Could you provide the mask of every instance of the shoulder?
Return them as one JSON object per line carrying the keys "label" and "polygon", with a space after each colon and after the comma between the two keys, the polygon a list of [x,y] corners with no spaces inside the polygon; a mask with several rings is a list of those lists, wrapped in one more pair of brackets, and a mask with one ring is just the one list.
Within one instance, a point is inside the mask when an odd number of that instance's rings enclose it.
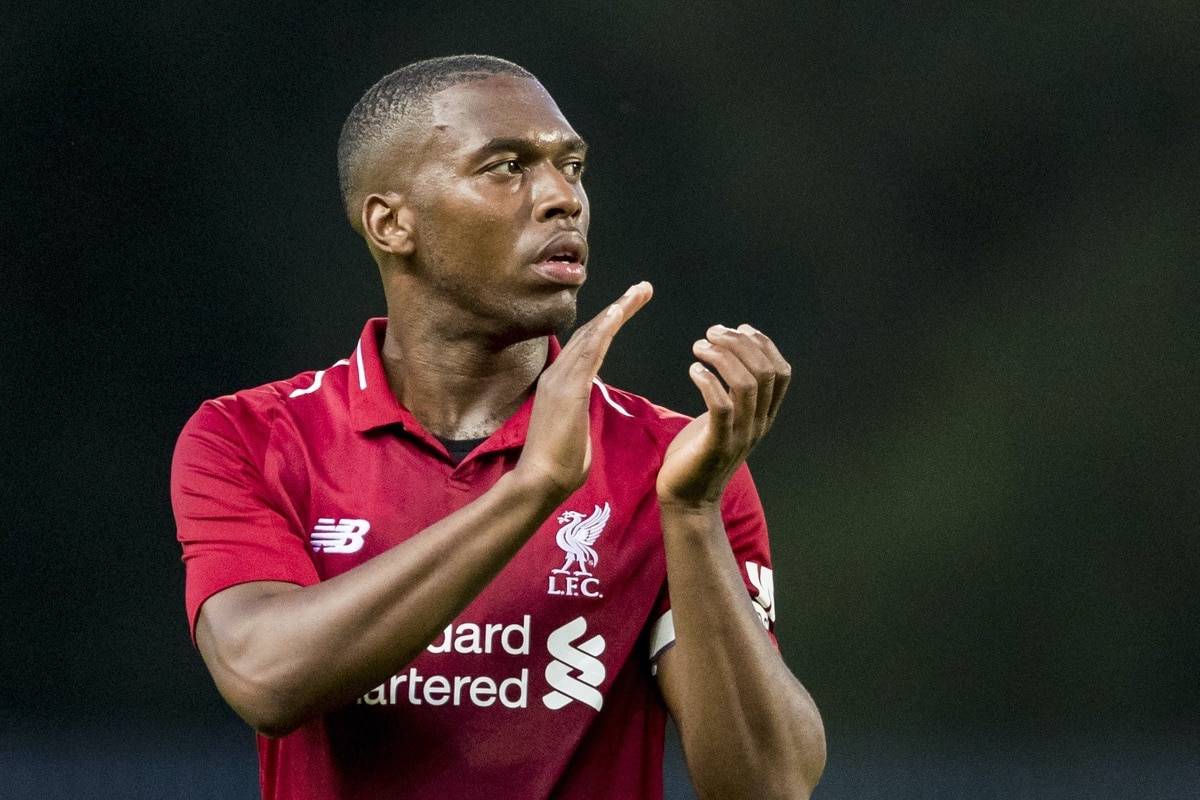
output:
{"label": "shoulder", "polygon": [[[594,407],[597,396],[602,401],[605,432],[613,430],[625,432],[635,429],[660,457],[673,438],[695,418],[660,405],[642,396],[604,383],[596,378],[593,389]],[[727,515],[740,511],[748,514],[761,516],[762,510],[756,486],[747,464],[743,462],[731,477],[722,504]],[[627,436],[620,436],[621,444],[627,444],[631,438]]]}
{"label": "shoulder", "polygon": [[315,413],[325,415],[331,405],[345,404],[346,366],[348,362],[343,359],[324,369],[305,371],[286,379],[278,380],[203,401],[184,426],[176,448],[193,439],[218,440],[240,444],[251,452],[260,449],[276,427]]}
{"label": "shoulder", "polygon": [[684,427],[691,421],[691,417],[660,405],[640,395],[607,384],[596,378],[593,387],[593,404],[600,412],[606,428],[635,431],[664,447]]}

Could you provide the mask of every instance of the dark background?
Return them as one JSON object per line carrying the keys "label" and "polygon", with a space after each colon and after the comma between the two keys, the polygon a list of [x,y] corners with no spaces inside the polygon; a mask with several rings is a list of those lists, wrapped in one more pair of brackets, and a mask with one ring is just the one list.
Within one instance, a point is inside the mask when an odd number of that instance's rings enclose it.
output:
{"label": "dark background", "polygon": [[1200,7],[1190,2],[1010,4],[793,3],[776,7],[644,2],[488,5],[444,1],[382,4],[165,3],[7,8],[0,31],[0,229],[3,233],[3,569],[0,591],[0,795],[7,797],[254,797],[253,737],[221,702],[188,640],[167,484],[174,436],[202,399],[327,365],[349,353],[364,319],[385,310],[373,262],[341,217],[333,156],[341,121],[362,91],[387,71],[419,57],[481,51],[516,60],[539,76],[591,144],[592,276],[580,302],[587,317],[637,278],[655,282],[656,299],[620,336],[602,371],[608,381],[692,414],[701,406],[686,374],[690,344],[708,324],[751,322],[774,336],[796,373],[780,423],[751,458],[771,523],[783,653],[824,712],[830,761],[818,798],[1200,796],[1200,501],[1197,490],[1197,211],[1200,207]]}

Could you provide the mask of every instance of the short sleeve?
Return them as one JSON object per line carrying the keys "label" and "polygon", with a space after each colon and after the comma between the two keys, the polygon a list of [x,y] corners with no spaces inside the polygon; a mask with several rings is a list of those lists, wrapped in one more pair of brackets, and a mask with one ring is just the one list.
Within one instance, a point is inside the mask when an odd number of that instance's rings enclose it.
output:
{"label": "short sleeve", "polygon": [[[747,465],[742,464],[732,477],[722,499],[722,516],[729,541],[747,591],[747,602],[752,605],[772,642],[778,647],[775,631],[774,582],[767,527],[761,501]],[[649,656],[653,665],[661,654],[675,643],[675,630],[668,585],[664,584],[653,613],[649,639]]]}
{"label": "short sleeve", "polygon": [[232,397],[205,403],[186,424],[176,444],[171,472],[171,497],[186,576],[186,609],[193,642],[199,610],[209,597],[230,586],[251,581],[270,580],[310,585],[320,581],[300,533],[292,529],[272,498],[276,495],[266,485],[252,436],[235,421]]}

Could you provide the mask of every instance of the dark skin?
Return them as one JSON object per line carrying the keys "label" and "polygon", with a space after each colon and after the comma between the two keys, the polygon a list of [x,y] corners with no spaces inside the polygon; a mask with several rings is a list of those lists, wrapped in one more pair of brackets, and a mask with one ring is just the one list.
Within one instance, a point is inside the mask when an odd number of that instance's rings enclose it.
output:
{"label": "dark skin", "polygon": [[[577,286],[548,285],[528,268],[548,239],[559,233],[574,233],[585,243],[591,214],[581,178],[587,148],[542,87],[534,81],[500,76],[461,84],[435,95],[426,125],[412,132],[364,202],[360,224],[379,265],[390,312],[383,357],[397,397],[432,432],[447,438],[475,438],[488,435],[516,409],[530,389],[546,359],[546,336],[574,321]],[[506,89],[505,103],[497,103],[496,84]],[[398,184],[407,191],[388,190]]]}
{"label": "dark skin", "polygon": [[[588,205],[581,181],[584,147],[547,92],[536,81],[507,75],[447,87],[436,95],[427,119],[417,120],[391,155],[382,156],[356,194],[359,227],[379,266],[390,311],[383,357],[393,392],[431,432],[465,439],[492,433],[532,390],[536,392],[527,438],[516,467],[480,498],[376,558],[328,581],[304,588],[281,582],[253,582],[225,589],[205,602],[197,622],[197,645],[223,696],[246,721],[266,735],[285,735],[313,716],[346,704],[406,666],[478,594],[565,499],[586,480],[591,457],[587,408],[594,378],[617,332],[652,296],[649,284],[639,283],[573,334],[557,360],[544,371],[546,334],[574,320],[577,286],[547,281],[531,264],[554,234],[588,232]],[[719,502],[729,478],[771,426],[785,394],[791,370],[769,338],[746,326],[712,326],[694,346],[690,374],[708,409],[681,431],[669,447],[657,480],[677,643],[659,658],[658,683],[679,729],[693,779],[701,797],[808,797],[824,766],[824,733],[813,702],[766,637],[750,605],[721,520]]]}

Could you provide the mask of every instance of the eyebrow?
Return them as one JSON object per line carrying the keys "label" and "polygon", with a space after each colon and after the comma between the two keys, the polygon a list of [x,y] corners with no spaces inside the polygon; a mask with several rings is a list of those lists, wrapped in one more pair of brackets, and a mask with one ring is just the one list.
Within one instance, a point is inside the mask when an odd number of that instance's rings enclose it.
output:
{"label": "eyebrow", "polygon": [[[522,137],[498,137],[489,140],[477,152],[481,154],[503,151],[515,152],[523,155],[543,150],[535,140]],[[556,149],[568,151],[574,151],[586,153],[588,146],[584,140],[577,136],[569,136],[556,145]]]}

